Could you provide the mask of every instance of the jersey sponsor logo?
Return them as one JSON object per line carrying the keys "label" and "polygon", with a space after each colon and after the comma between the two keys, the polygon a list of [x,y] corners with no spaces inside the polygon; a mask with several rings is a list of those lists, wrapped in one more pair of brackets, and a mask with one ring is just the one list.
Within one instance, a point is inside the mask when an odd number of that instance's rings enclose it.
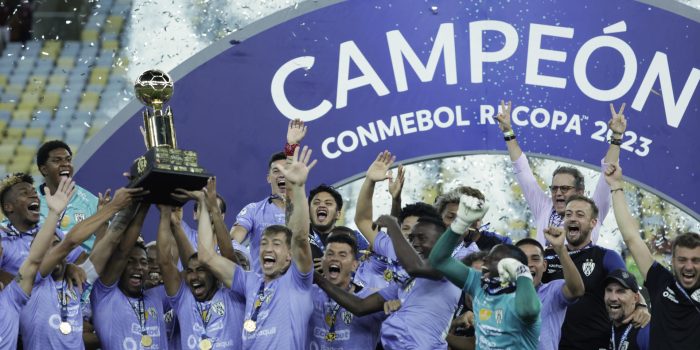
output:
{"label": "jersey sponsor logo", "polygon": [[674,303],[678,304],[678,301],[675,296],[675,292],[669,287],[667,286],[665,291],[662,294],[663,297],[673,302]]}
{"label": "jersey sponsor logo", "polygon": [[691,298],[696,302],[700,303],[700,289],[698,289],[691,294]]}
{"label": "jersey sponsor logo", "polygon": [[620,344],[620,348],[618,349],[623,350],[627,350],[629,346],[629,342],[625,340],[625,341]]}
{"label": "jersey sponsor logo", "polygon": [[485,309],[481,308],[479,312],[479,317],[481,321],[485,321],[489,319],[492,315],[492,311],[489,309]]}
{"label": "jersey sponsor logo", "polygon": [[83,213],[75,213],[74,216],[74,221],[77,223],[83,221],[85,218],[85,214]]}
{"label": "jersey sponsor logo", "polygon": [[220,316],[224,316],[225,314],[225,306],[223,302],[221,301],[217,301],[212,305],[212,309],[216,314]]}
{"label": "jersey sponsor logo", "polygon": [[347,311],[348,310],[343,310],[342,315],[343,322],[347,325],[349,325],[352,323],[353,319],[353,314]]}
{"label": "jersey sponsor logo", "polygon": [[591,260],[593,259],[586,259],[582,266],[583,267],[583,271],[586,276],[590,276],[594,270],[595,268],[595,263]]}
{"label": "jersey sponsor logo", "polygon": [[495,312],[495,319],[497,324],[501,324],[503,320],[503,310],[501,309],[497,309]]}

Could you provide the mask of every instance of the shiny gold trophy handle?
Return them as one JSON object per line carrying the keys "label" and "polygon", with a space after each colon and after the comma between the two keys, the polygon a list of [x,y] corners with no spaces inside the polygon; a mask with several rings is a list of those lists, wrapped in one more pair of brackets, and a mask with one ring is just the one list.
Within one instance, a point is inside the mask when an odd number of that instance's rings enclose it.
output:
{"label": "shiny gold trophy handle", "polygon": [[154,147],[167,147],[175,149],[177,148],[177,144],[175,130],[173,124],[173,116],[171,108],[169,106],[164,114],[161,108],[162,106],[162,102],[158,100],[153,101],[154,110],[152,115],[147,108],[143,113],[143,117],[146,135],[146,146],[148,150]]}

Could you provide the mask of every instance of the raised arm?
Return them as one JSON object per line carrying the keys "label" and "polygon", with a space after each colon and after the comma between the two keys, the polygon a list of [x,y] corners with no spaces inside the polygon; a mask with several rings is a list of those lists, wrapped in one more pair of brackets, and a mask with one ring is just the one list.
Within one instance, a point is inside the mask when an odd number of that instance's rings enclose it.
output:
{"label": "raised arm", "polygon": [[228,228],[226,226],[222,213],[218,204],[216,186],[216,178],[213,177],[208,180],[207,187],[206,198],[215,235],[218,247],[222,256],[238,264],[238,260],[235,254]]}
{"label": "raised arm", "polygon": [[500,104],[501,110],[496,117],[500,128],[504,136],[511,161],[516,161],[523,153],[516,139],[511,123],[511,101],[508,101],[507,104],[502,100]]}
{"label": "raised arm", "polygon": [[199,215],[198,225],[198,255],[199,261],[205,265],[227,288],[231,288],[234,276],[236,264],[232,261],[217,254],[215,250],[213,230],[211,224],[208,206],[204,194],[200,192],[198,195]]}
{"label": "raised arm", "polygon": [[185,265],[187,261],[196,251],[191,244],[189,239],[182,228],[181,224],[182,216],[182,208],[180,207],[178,208],[173,208],[171,212],[170,219],[170,229],[172,233],[176,243],[177,252],[180,260]]}
{"label": "raised arm", "polygon": [[142,188],[120,188],[115,194],[115,198],[102,207],[93,215],[75,225],[71,230],[59,244],[51,248],[43,260],[39,271],[42,277],[48,275],[55,267],[62,260],[74,249],[91,236],[93,232],[97,231],[115,214],[129,205],[135,195],[142,193]]}
{"label": "raised arm", "polygon": [[411,277],[420,277],[434,279],[440,279],[444,276],[440,271],[432,267],[428,261],[424,261],[402,234],[400,227],[395,217],[387,215],[381,215],[376,222],[376,226],[385,227],[390,238],[395,252],[401,265],[408,273]]}
{"label": "raised arm", "polygon": [[[175,244],[172,233],[170,229],[170,225],[172,209],[171,206],[159,205],[160,215],[160,219],[158,227],[157,240],[157,259],[163,279],[166,292],[168,296],[175,296],[180,288],[181,278],[175,260],[173,259],[172,252]],[[185,260],[182,264],[186,264]]]}
{"label": "raised arm", "polygon": [[103,238],[96,242],[89,257],[90,263],[92,264],[97,275],[101,274],[105,266],[109,260],[114,250],[121,240],[124,232],[136,213],[141,203],[133,200],[132,203],[126,208],[119,211],[109,225]]}
{"label": "raised arm", "polygon": [[397,169],[397,174],[396,179],[389,178],[389,187],[388,189],[392,198],[391,215],[397,218],[399,217],[401,212],[402,206],[401,194],[404,183],[405,177],[405,170],[403,165],[399,165]]}
{"label": "raised arm", "polygon": [[136,214],[126,229],[125,233],[120,241],[117,245],[108,262],[101,272],[96,268],[101,280],[104,285],[112,285],[117,282],[127,263],[127,257],[136,242],[138,238],[147,213],[151,205],[142,201]]}
{"label": "raised arm", "polygon": [[575,264],[569,255],[565,245],[565,234],[563,229],[558,227],[550,227],[545,229],[544,234],[545,238],[549,241],[560,260],[565,283],[562,289],[564,295],[567,300],[574,300],[584,295],[585,291],[585,286],[582,278]]}
{"label": "raised arm", "polygon": [[462,194],[457,212],[457,216],[450,226],[441,236],[432,249],[429,257],[429,261],[432,266],[439,271],[454,284],[460,288],[464,288],[466,281],[472,270],[461,262],[451,256],[453,249],[462,238],[464,234],[473,223],[483,218],[488,209],[488,205],[479,199]]}
{"label": "raised arm", "polygon": [[608,164],[617,164],[619,160],[621,142],[623,138],[627,123],[624,115],[624,111],[626,104],[622,102],[619,112],[615,110],[614,104],[610,103],[611,118],[608,123],[608,127],[612,132],[610,145],[604,158],[604,162]]}
{"label": "raised arm", "polygon": [[626,244],[634,259],[640,272],[645,280],[650,267],[654,264],[654,259],[648,247],[642,239],[639,232],[639,222],[631,214],[624,194],[622,176],[622,170],[619,165],[614,164],[610,164],[605,175],[607,181],[611,189],[614,214],[620,231]]}
{"label": "raised arm", "polygon": [[384,151],[378,155],[376,159],[370,166],[367,171],[366,176],[359,193],[357,201],[355,216],[355,223],[359,230],[365,237],[372,247],[378,231],[373,228],[373,196],[376,183],[391,177],[391,173],[389,169],[395,160],[389,151]]}
{"label": "raised arm", "polygon": [[49,211],[44,223],[41,227],[36,237],[32,242],[28,256],[22,264],[19,269],[15,279],[26,295],[30,295],[34,284],[35,276],[45,255],[53,240],[55,231],[59,217],[67,205],[75,189],[75,184],[70,178],[62,178],[55,193],[51,195],[48,190],[45,197]]}
{"label": "raised arm", "polygon": [[284,176],[287,183],[287,195],[286,206],[287,226],[292,232],[292,258],[299,271],[303,273],[307,273],[313,269],[312,253],[308,238],[310,223],[309,208],[305,190],[305,184],[309,171],[316,165],[316,160],[311,161],[311,157],[312,151],[305,145],[300,153],[298,148],[296,148],[293,156],[284,167],[278,167]]}
{"label": "raised arm", "polygon": [[365,298],[362,298],[339,287],[328,281],[320,274],[316,272],[314,274],[314,283],[327,293],[327,295],[356,316],[362,316],[383,310],[385,299],[378,293],[374,293]]}

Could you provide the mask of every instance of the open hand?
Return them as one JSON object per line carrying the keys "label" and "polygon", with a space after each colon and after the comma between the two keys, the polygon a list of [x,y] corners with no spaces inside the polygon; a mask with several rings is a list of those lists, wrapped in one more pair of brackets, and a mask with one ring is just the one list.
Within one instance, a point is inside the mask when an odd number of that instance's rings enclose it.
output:
{"label": "open hand", "polygon": [[379,154],[375,160],[370,166],[367,171],[366,178],[374,182],[379,182],[392,177],[392,175],[389,169],[395,160],[395,156],[393,156],[390,152],[385,150]]}
{"label": "open hand", "polygon": [[287,143],[291,145],[295,144],[299,144],[303,139],[307,131],[307,127],[304,122],[299,119],[294,119],[289,122],[287,133]]}
{"label": "open hand", "polygon": [[58,187],[55,193],[51,195],[50,191],[47,191],[45,196],[48,208],[55,213],[61,213],[66,207],[75,190],[75,182],[70,178],[65,177],[61,177]]}
{"label": "open hand", "polygon": [[401,194],[404,183],[405,176],[405,171],[403,165],[399,165],[397,171],[397,175],[395,179],[389,178],[389,182],[388,191],[390,192],[392,199],[396,199],[401,197]]}
{"label": "open hand", "polygon": [[285,166],[275,165],[280,172],[284,175],[286,181],[294,185],[300,186],[305,183],[309,172],[316,164],[317,160],[310,161],[312,150],[307,147],[309,146],[304,146],[300,153],[298,146],[296,149],[290,163],[289,161]]}

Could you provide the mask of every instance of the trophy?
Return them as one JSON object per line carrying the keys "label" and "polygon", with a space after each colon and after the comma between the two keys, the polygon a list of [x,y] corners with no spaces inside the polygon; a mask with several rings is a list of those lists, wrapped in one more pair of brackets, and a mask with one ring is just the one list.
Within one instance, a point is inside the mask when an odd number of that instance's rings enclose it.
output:
{"label": "trophy", "polygon": [[163,107],[173,95],[173,82],[169,75],[159,70],[148,70],[141,74],[136,81],[134,87],[136,96],[140,102],[147,107],[143,114],[145,132],[144,136],[147,149],[146,153],[135,160],[131,168],[131,181],[128,187],[141,187],[151,192],[145,199],[155,203],[182,206],[181,202],[172,198],[170,194],[177,188],[183,188],[187,190],[199,190],[206,186],[208,178],[212,175],[206,173],[204,169],[198,165],[197,154],[193,151],[178,149],[173,121],[173,114],[169,105],[164,112]]}

